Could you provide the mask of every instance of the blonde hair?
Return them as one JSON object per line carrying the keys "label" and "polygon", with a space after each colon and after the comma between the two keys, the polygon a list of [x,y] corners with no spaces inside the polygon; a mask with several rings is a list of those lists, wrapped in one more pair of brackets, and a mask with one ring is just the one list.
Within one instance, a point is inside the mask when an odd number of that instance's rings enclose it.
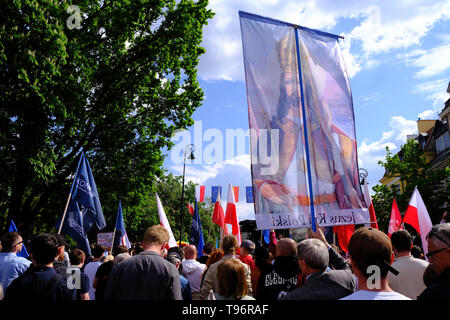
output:
{"label": "blonde hair", "polygon": [[155,225],[150,227],[145,231],[143,238],[143,242],[147,244],[153,244],[162,245],[169,242],[170,237],[168,232],[163,226],[159,225]]}
{"label": "blonde hair", "polygon": [[226,260],[218,266],[217,273],[217,280],[218,285],[217,292],[225,297],[229,297],[239,299],[248,294],[248,289],[246,280],[245,271],[243,264],[237,259],[232,258]]}

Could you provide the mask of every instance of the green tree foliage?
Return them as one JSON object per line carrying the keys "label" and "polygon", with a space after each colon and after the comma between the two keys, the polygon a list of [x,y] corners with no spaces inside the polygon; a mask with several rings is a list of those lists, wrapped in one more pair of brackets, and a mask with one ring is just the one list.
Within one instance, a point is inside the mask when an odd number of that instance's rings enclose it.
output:
{"label": "green tree foliage", "polygon": [[[84,150],[91,165],[108,225],[113,226],[119,198],[126,205],[133,229],[139,226],[150,205],[154,188],[155,176],[162,176],[163,149],[171,147],[170,137],[176,129],[193,125],[192,114],[201,104],[204,95],[196,78],[198,59],[205,50],[200,46],[203,27],[213,15],[207,8],[208,0],[97,0],[76,0],[82,20],[79,28],[73,26],[77,19],[76,11],[68,11],[69,1],[41,0],[11,0],[2,2],[0,9],[0,184],[0,227],[6,228],[12,217],[21,231],[29,234],[51,229],[63,211],[80,152]],[[149,222],[154,222],[156,217],[148,216]]]}
{"label": "green tree foliage", "polygon": [[386,147],[386,156],[384,162],[380,161],[379,164],[385,168],[387,177],[400,177],[400,182],[403,188],[403,194],[397,186],[391,188],[383,185],[378,185],[373,188],[375,192],[373,199],[374,206],[379,222],[380,229],[387,232],[391,211],[393,199],[395,197],[399,210],[404,214],[416,185],[429,212],[433,224],[439,223],[442,216],[443,208],[449,200],[450,188],[448,182],[450,178],[450,172],[449,168],[436,170],[431,168],[431,164],[427,156],[415,140],[409,140],[406,144],[402,146],[400,152],[394,155]]}

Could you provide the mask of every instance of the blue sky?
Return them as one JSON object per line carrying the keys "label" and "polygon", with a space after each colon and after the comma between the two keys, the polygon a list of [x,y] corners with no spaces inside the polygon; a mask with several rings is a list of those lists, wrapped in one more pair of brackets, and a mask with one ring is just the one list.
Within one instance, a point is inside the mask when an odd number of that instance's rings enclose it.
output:
{"label": "blue sky", "polygon": [[[254,219],[253,205],[245,203],[245,186],[251,186],[250,159],[248,141],[244,151],[235,149],[233,154],[226,155],[226,130],[249,130],[241,37],[238,14],[240,10],[344,36],[341,45],[353,95],[359,166],[368,170],[369,188],[377,184],[385,171],[376,163],[384,158],[386,145],[395,153],[406,141],[406,135],[417,133],[417,119],[436,119],[449,96],[446,91],[450,78],[450,4],[449,0],[357,1],[315,0],[304,1],[278,0],[210,0],[210,7],[216,14],[204,29],[203,46],[207,51],[200,59],[198,70],[200,84],[205,94],[204,104],[192,115],[198,129],[190,128],[189,132],[196,149],[197,163],[186,163],[186,179],[207,186],[206,196],[210,197],[211,185],[223,186],[222,200],[226,200],[228,183],[241,187],[238,209],[238,220]],[[168,153],[164,166],[167,171],[182,175],[182,158],[177,157],[186,141],[178,136],[174,141],[179,148]],[[223,156],[217,155],[217,159],[207,159],[213,140],[207,142],[208,134],[223,137]]]}

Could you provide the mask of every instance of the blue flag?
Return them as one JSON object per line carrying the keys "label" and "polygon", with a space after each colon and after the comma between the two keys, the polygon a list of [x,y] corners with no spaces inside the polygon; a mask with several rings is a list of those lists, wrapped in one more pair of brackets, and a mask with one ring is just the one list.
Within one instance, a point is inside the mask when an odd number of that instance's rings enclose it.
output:
{"label": "blue flag", "polygon": [[270,240],[269,236],[270,232],[269,230],[262,230],[263,239],[266,244],[269,244]]}
{"label": "blue flag", "polygon": [[[22,245],[22,250],[16,254],[18,255],[16,256],[27,258],[29,257],[29,255],[26,249],[25,244]],[[18,232],[18,230],[13,220],[11,220],[11,223],[8,232]]]}
{"label": "blue flag", "polygon": [[95,224],[99,230],[103,229],[106,225],[105,218],[104,218],[96,186],[89,163],[83,152],[81,156],[81,160],[76,174],[74,180],[72,195],[72,198],[77,202],[82,214],[84,231],[87,235]]}
{"label": "blue flag", "polygon": [[[77,202],[72,198],[69,203],[63,225],[61,230],[68,235],[74,239],[77,243],[79,249],[83,250],[86,255],[90,257],[91,253],[89,242],[87,235],[84,231],[83,224],[83,218],[78,206]],[[59,227],[60,222],[59,220],[58,225]]]}
{"label": "blue flag", "polygon": [[195,201],[195,208],[193,216],[191,229],[190,240],[190,244],[196,245],[198,253],[198,257],[200,257],[203,255],[202,251],[204,246],[204,242],[201,223],[198,207],[197,201]]}
{"label": "blue flag", "polygon": [[120,245],[123,245],[127,247],[127,248],[131,248],[131,245],[127,236],[124,223],[122,210],[121,201],[120,199],[119,201],[119,205],[117,214],[116,218],[114,242],[113,243],[112,249]]}
{"label": "blue flag", "polygon": [[220,192],[220,197],[222,200],[221,187],[219,186],[212,186],[212,192],[211,199],[212,203],[215,203],[218,195]]}
{"label": "blue flag", "polygon": [[247,186],[246,189],[246,202],[249,203],[253,203],[253,188],[251,186]]}

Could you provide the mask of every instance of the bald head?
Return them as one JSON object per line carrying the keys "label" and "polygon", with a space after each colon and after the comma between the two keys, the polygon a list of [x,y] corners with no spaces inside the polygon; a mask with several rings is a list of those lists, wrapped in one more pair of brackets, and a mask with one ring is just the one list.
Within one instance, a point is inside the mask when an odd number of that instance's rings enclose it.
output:
{"label": "bald head", "polygon": [[186,260],[195,259],[197,258],[197,250],[195,246],[196,245],[189,245],[184,248],[184,252],[185,258]]}
{"label": "bald head", "polygon": [[295,241],[293,239],[289,238],[283,238],[278,241],[276,249],[276,256],[296,256],[297,252],[297,245]]}

